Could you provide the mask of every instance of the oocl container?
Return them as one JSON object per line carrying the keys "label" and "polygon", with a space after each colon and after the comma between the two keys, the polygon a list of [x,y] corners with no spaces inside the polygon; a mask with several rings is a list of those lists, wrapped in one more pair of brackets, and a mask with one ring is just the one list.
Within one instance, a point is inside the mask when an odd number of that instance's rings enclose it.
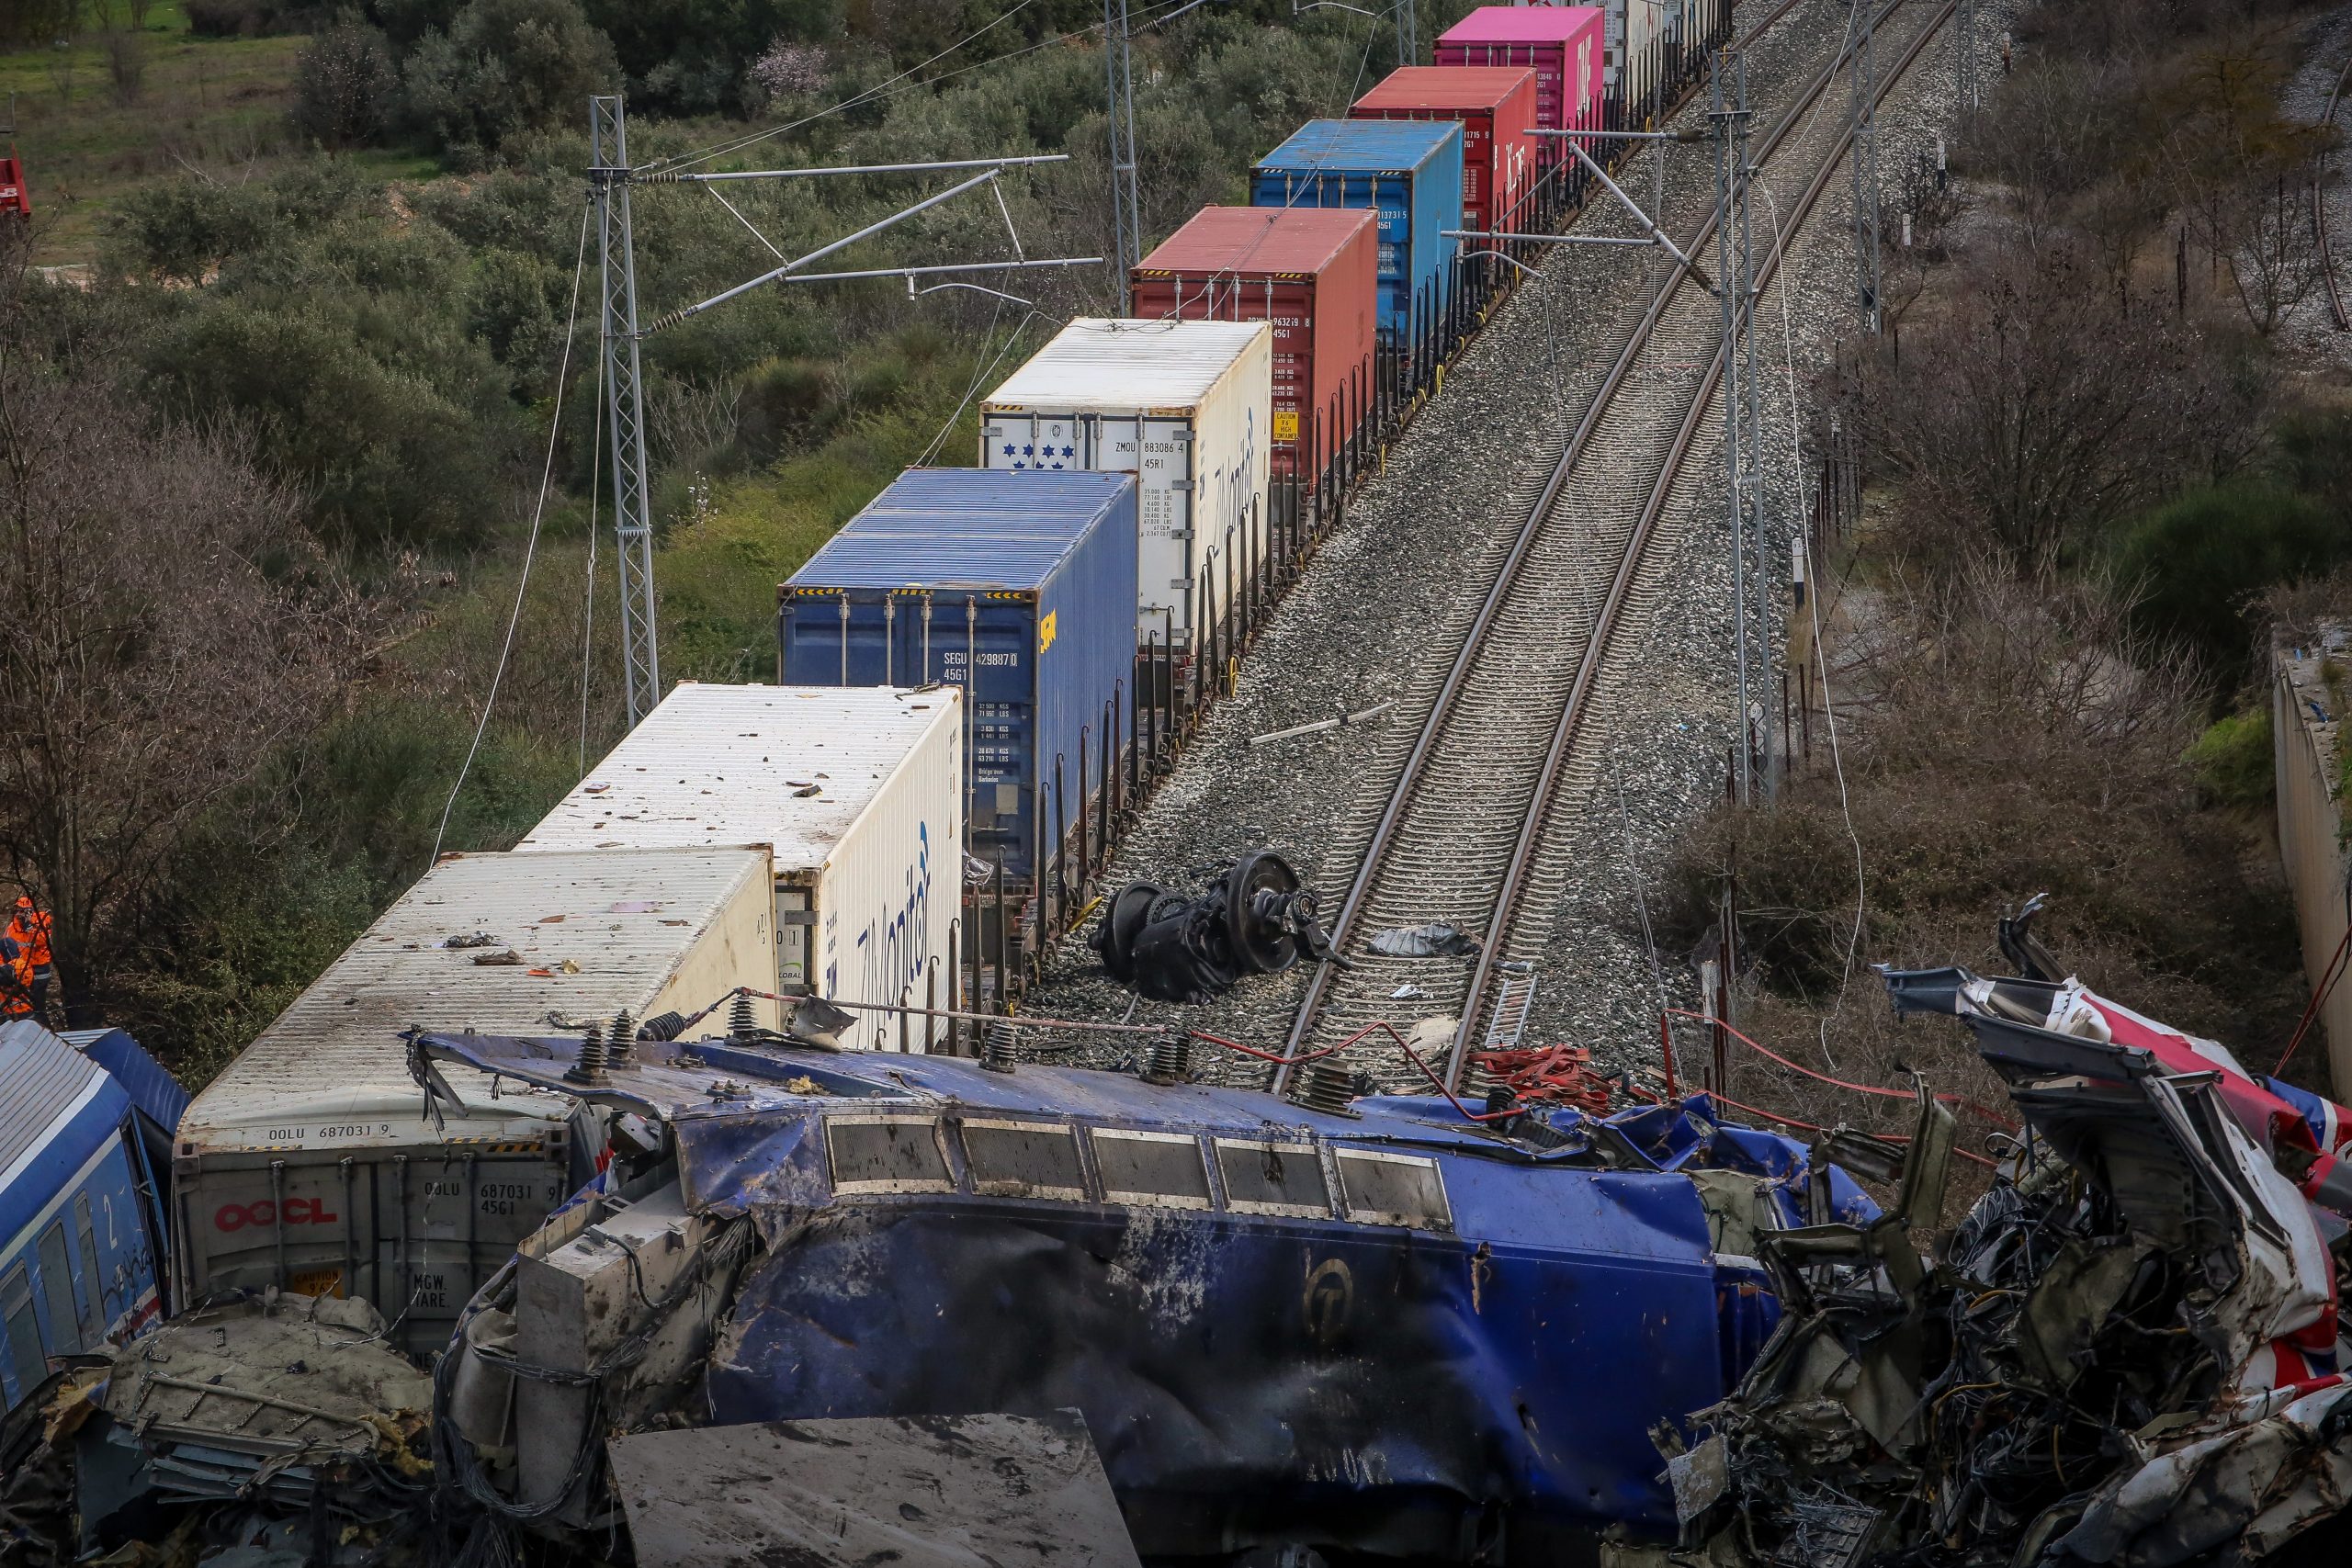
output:
{"label": "oocl container", "polygon": [[[870,1003],[920,1001],[927,982],[943,987],[953,964],[949,931],[959,896],[964,718],[960,694],[952,688],[923,691],[682,682],[515,846],[518,852],[616,848],[757,846],[770,853],[775,953],[763,989]],[[892,1015],[859,1010],[839,1039],[848,1048],[896,1049],[903,1033]]]}
{"label": "oocl container", "polygon": [[1259,322],[1078,318],[993,391],[981,405],[980,467],[1006,470],[1089,469],[1137,475],[1136,646],[1156,635],[1181,654],[1192,649],[1204,615],[1196,602],[1204,570],[1216,572],[1217,604],[1226,606],[1251,561],[1265,558],[1272,371],[1272,330]]}
{"label": "oocl container", "polygon": [[[1535,126],[1544,130],[1603,130],[1610,79],[1605,53],[1606,32],[1603,10],[1593,6],[1483,6],[1439,36],[1433,52],[1436,62],[1442,66],[1527,67],[1536,72]],[[1545,163],[1558,162],[1570,156],[1557,138],[1538,137]]]}
{"label": "oocl container", "polygon": [[1132,291],[1136,316],[1268,322],[1272,330],[1272,464],[1276,474],[1297,472],[1302,445],[1312,434],[1326,453],[1351,434],[1372,383],[1377,318],[1376,219],[1369,210],[1207,206],[1155,250],[1133,272]]}
{"label": "oocl container", "polygon": [[1106,722],[1125,733],[1125,719],[1110,716],[1134,672],[1137,482],[1127,475],[1078,470],[1012,473],[971,469],[908,469],[790,579],[779,619],[786,680],[800,682],[940,682],[966,695],[970,766],[963,783],[970,852],[1020,882],[1031,878],[1052,835],[1055,758],[1062,758],[1063,827],[1077,824],[1082,756],[1088,795],[1102,786],[1101,750]]}
{"label": "oocl container", "polygon": [[768,855],[754,849],[704,849],[547,854],[447,855],[402,896],[187,1106],[174,1141],[175,1277],[181,1303],[230,1287],[366,1297],[394,1323],[404,1348],[446,1345],[458,1311],[554,1206],[594,1172],[593,1151],[574,1136],[570,1099],[458,1073],[445,1078],[458,1101],[435,1121],[408,1069],[401,1032],[414,1026],[559,1035],[626,1009],[639,1021],[665,1011],[692,1012],[774,972]]}
{"label": "oocl container", "polygon": [[1417,300],[1435,310],[1456,245],[1442,231],[1460,227],[1463,172],[1462,132],[1457,124],[1312,119],[1252,169],[1252,206],[1270,208],[1319,207],[1369,209],[1377,212],[1381,331],[1404,333],[1413,326]]}
{"label": "oocl container", "polygon": [[1429,121],[1452,120],[1462,125],[1464,137],[1463,229],[1493,232],[1515,226],[1515,208],[1533,184],[1544,139],[1536,136],[1536,73],[1532,70],[1503,67],[1432,65],[1400,67],[1351,107],[1351,118]]}

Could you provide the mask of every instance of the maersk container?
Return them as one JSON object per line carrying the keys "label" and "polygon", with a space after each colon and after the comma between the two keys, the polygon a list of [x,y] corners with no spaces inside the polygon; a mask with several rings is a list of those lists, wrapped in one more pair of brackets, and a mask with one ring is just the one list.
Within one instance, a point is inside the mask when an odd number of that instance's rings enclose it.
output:
{"label": "maersk container", "polygon": [[1272,461],[1278,476],[1299,471],[1302,442],[1316,442],[1307,462],[1326,457],[1350,434],[1372,396],[1377,316],[1376,219],[1369,210],[1205,207],[1143,260],[1132,272],[1132,298],[1137,317],[1268,322],[1272,330]]}
{"label": "maersk container", "polygon": [[433,1119],[409,1070],[402,1032],[416,1025],[523,1034],[566,1034],[627,1009],[639,1021],[669,1010],[690,1013],[774,972],[767,854],[732,848],[527,855],[448,854],[396,902],[187,1107],[174,1140],[175,1276],[180,1303],[232,1287],[366,1298],[394,1324],[401,1347],[420,1351],[447,1344],[458,1309],[594,1168],[593,1126],[566,1097],[452,1074],[457,1101]]}
{"label": "maersk container", "polygon": [[1536,128],[1536,74],[1532,69],[1477,66],[1415,65],[1397,69],[1350,107],[1350,118],[1459,122],[1464,132],[1463,228],[1476,231],[1500,231],[1517,226],[1517,205],[1533,184],[1544,139],[1532,134]]}
{"label": "maersk container", "polygon": [[1205,615],[1198,599],[1204,573],[1214,574],[1219,615],[1267,549],[1272,371],[1272,330],[1261,322],[1076,318],[981,403],[980,467],[1004,470],[1087,469],[1136,474],[1137,575],[1134,644],[1142,649],[1156,636],[1181,655],[1192,649]]}
{"label": "maersk container", "polygon": [[800,682],[936,682],[965,694],[970,731],[964,799],[971,853],[1019,882],[1031,879],[1056,831],[1053,801],[1056,759],[1061,759],[1062,829],[1074,830],[1082,800],[1103,784],[1101,758],[1106,719],[1125,738],[1126,719],[1112,716],[1132,677],[1136,648],[1126,606],[1135,603],[1136,481],[1124,474],[1069,470],[1018,473],[944,468],[907,470],[789,580],[778,626],[786,680]]}
{"label": "maersk container", "polygon": [[1374,209],[1379,226],[1380,327],[1385,332],[1404,333],[1415,327],[1415,310],[1437,310],[1457,243],[1442,234],[1462,225],[1463,135],[1458,124],[1311,119],[1251,171],[1252,206],[1271,208],[1323,207]]}
{"label": "maersk container", "polygon": [[[964,711],[956,690],[841,690],[831,682],[787,686],[680,682],[516,847],[517,852],[756,846],[770,853],[775,953],[762,989],[868,1003],[919,1003],[927,985],[944,987],[953,964],[950,931],[959,900]],[[847,1048],[923,1048],[925,1032],[883,1013],[856,1010],[840,1042]],[[918,685],[922,678],[901,670],[897,684]]]}
{"label": "maersk container", "polygon": [[[1438,65],[1463,67],[1527,67],[1537,72],[1535,126],[1547,130],[1604,129],[1610,84],[1604,12],[1597,6],[1479,6],[1438,38],[1433,53]],[[1537,137],[1545,163],[1556,163],[1570,156],[1559,138]],[[1602,148],[1596,142],[1586,149],[1599,155]]]}

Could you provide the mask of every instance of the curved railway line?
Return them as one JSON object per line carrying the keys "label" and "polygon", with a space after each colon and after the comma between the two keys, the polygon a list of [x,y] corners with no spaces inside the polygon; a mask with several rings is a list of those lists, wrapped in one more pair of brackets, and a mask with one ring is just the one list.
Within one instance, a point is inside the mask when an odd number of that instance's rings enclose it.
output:
{"label": "curved railway line", "polygon": [[[1670,495],[1703,426],[1724,368],[1716,303],[1676,269],[1657,288],[1548,471],[1510,498],[1523,522],[1439,685],[1368,830],[1332,935],[1352,967],[1319,964],[1290,1027],[1284,1055],[1343,1040],[1384,1018],[1398,984],[1430,986],[1429,1006],[1456,1009],[1461,1040],[1476,1039],[1519,922],[1538,889],[1533,873],[1553,804],[1566,778],[1599,776],[1605,760],[1598,699],[1611,655],[1655,587],[1641,580]],[[1823,96],[1847,77],[1842,50],[1753,144],[1754,177],[1780,219],[1756,265],[1758,296],[1839,166],[1850,139],[1845,116],[1831,112]],[[1373,956],[1363,945],[1365,932],[1439,919],[1487,935],[1475,968],[1446,995],[1428,965]],[[1954,5],[1894,0],[1879,14],[1882,102],[1949,20]],[[1639,371],[1691,361],[1704,366],[1683,397]],[[1712,214],[1677,243],[1695,257],[1714,239]],[[1743,36],[1752,37],[1789,9],[1784,5]],[[1447,1074],[1457,1078],[1465,1052],[1454,1051]]]}
{"label": "curved railway line", "polygon": [[[2338,332],[2352,330],[2352,314],[2348,314],[2339,285],[2326,214],[2325,183],[2329,161],[2324,152],[2316,161],[2312,186],[2312,220],[2321,275],[2334,326]],[[2323,126],[2333,124],[2347,82],[2352,80],[2352,56],[2348,56],[2330,93],[2321,118]]]}

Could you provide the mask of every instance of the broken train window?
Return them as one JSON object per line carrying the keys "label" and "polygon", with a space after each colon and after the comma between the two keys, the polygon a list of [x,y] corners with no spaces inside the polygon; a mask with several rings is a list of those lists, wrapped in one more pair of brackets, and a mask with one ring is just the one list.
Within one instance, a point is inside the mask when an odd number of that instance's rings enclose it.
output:
{"label": "broken train window", "polygon": [[1451,1230],[1451,1213],[1440,1168],[1434,1159],[1346,1147],[1336,1151],[1346,1217],[1358,1222],[1441,1231]]}
{"label": "broken train window", "polygon": [[1045,1122],[993,1120],[966,1120],[961,1128],[975,1194],[1056,1199],[1082,1202],[1087,1195],[1075,1130],[1069,1126]]}
{"label": "broken train window", "polygon": [[1214,1206],[1200,1141],[1192,1134],[1094,1128],[1091,1134],[1105,1201],[1122,1204],[1204,1210]]}
{"label": "broken train window", "polygon": [[1215,1141],[1218,1168],[1226,1187],[1229,1209],[1238,1213],[1326,1218],[1331,1213],[1329,1190],[1313,1144],[1220,1138]]}
{"label": "broken train window", "polygon": [[827,1153],[832,1186],[837,1194],[947,1192],[956,1188],[935,1123],[929,1118],[874,1115],[831,1117],[826,1122]]}

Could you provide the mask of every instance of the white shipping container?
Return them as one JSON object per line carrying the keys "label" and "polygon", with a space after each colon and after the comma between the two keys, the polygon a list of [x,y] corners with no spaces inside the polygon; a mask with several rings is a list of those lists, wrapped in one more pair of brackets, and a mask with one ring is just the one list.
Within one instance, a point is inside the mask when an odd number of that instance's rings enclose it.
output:
{"label": "white shipping container", "polygon": [[[960,891],[965,734],[961,690],[681,683],[516,846],[517,852],[686,846],[762,846],[772,857],[776,956],[766,988],[842,1000],[922,1005],[927,985],[942,1007],[956,967],[949,938]],[[860,1011],[841,1042],[851,1048],[897,1048],[903,1030],[894,1016]],[[902,1032],[921,1050],[927,1035],[920,1021]]]}
{"label": "white shipping container", "polygon": [[1626,52],[1630,66],[1630,101],[1654,91],[1658,83],[1661,64],[1659,58],[1666,0],[1611,0],[1614,6],[1622,6],[1625,13]]}
{"label": "white shipping container", "polygon": [[449,854],[403,895],[189,1105],[175,1136],[175,1259],[181,1303],[230,1287],[366,1297],[401,1324],[401,1342],[413,1348],[445,1343],[457,1309],[592,1168],[593,1151],[571,1146],[572,1100],[458,1072],[444,1076],[461,1103],[435,1125],[408,1069],[402,1032],[412,1027],[565,1036],[626,1009],[639,1021],[663,1011],[695,1012],[740,985],[761,986],[775,965],[768,856],[753,849],[541,855]]}
{"label": "white shipping container", "polygon": [[1138,475],[1138,646],[1157,633],[1179,650],[1190,649],[1203,614],[1193,602],[1204,569],[1215,574],[1217,613],[1223,616],[1253,562],[1266,558],[1273,334],[1266,322],[1084,319],[1073,321],[983,400],[979,466],[991,468],[1074,468]]}

